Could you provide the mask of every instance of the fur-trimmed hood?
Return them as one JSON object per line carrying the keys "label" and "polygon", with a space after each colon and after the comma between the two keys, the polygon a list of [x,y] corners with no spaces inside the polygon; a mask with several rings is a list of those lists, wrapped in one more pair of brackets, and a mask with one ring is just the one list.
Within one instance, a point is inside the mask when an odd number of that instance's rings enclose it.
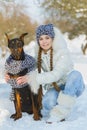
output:
{"label": "fur-trimmed hood", "polygon": [[[59,51],[57,50],[60,50],[62,47],[62,49],[67,47],[65,39],[64,39],[62,34],[59,30],[59,28],[58,30],[55,26],[54,28],[55,36],[53,42],[53,46],[52,44],[53,48],[53,49],[55,53]],[[39,51],[39,46],[36,40],[35,51],[35,56],[37,59],[38,49]]]}
{"label": "fur-trimmed hood", "polygon": [[[54,27],[55,36],[53,42],[53,62],[52,60],[53,64],[53,69],[54,70],[50,71],[50,51],[47,52],[47,54],[44,54],[42,51],[42,58],[41,56],[42,62],[42,68],[44,72],[43,73],[33,72],[32,73],[30,77],[29,77],[31,84],[31,86],[35,86],[31,88],[36,94],[37,92],[36,88],[38,88],[38,85],[42,84],[42,85],[44,84],[47,90],[48,89],[52,87],[52,82],[55,82],[59,84],[57,85],[65,84],[67,77],[67,76],[73,69],[73,64],[70,57],[70,53],[68,52],[67,45],[61,33],[58,29]],[[35,56],[37,62],[38,52],[39,47],[38,42],[35,47]]]}

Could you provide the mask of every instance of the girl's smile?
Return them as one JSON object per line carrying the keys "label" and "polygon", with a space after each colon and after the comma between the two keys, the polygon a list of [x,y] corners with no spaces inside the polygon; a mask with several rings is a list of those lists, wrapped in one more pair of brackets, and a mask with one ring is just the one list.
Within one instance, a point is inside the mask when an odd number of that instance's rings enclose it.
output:
{"label": "girl's smile", "polygon": [[39,42],[40,46],[45,52],[49,50],[52,46],[53,39],[49,36],[47,35],[41,35],[39,39]]}

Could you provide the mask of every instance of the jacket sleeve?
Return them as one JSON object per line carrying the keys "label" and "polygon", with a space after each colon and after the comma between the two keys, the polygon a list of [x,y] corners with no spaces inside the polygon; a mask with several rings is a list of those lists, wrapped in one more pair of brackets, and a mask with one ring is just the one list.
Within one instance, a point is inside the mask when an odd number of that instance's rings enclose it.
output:
{"label": "jacket sleeve", "polygon": [[32,88],[31,88],[33,92],[37,93],[37,91],[39,87],[40,84],[49,84],[53,82],[59,81],[62,77],[63,76],[67,75],[72,68],[74,68],[71,66],[73,66],[69,56],[69,54],[67,50],[62,49],[59,53],[58,51],[58,57],[57,55],[58,59],[55,64],[53,70],[48,72],[43,72],[39,74],[37,71],[34,71],[29,74],[29,83],[30,83]]}
{"label": "jacket sleeve", "polygon": [[59,81],[62,77],[63,76],[67,75],[73,67],[72,61],[71,60],[69,56],[69,52],[68,54],[67,49],[66,52],[63,48],[61,52],[57,52],[61,54],[58,54],[58,59],[55,64],[53,70],[48,72],[45,72],[38,74],[36,78],[38,83],[41,84],[46,84],[54,82]]}

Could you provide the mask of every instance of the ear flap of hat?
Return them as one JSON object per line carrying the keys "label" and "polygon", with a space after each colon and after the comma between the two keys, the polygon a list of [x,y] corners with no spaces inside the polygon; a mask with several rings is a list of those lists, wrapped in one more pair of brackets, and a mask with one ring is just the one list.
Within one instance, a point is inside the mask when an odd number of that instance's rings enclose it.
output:
{"label": "ear flap of hat", "polygon": [[28,34],[29,33],[24,33],[20,36],[20,41],[21,39],[24,43],[24,36]]}
{"label": "ear flap of hat", "polygon": [[5,34],[7,38],[8,42],[8,44],[10,40],[6,32]]}

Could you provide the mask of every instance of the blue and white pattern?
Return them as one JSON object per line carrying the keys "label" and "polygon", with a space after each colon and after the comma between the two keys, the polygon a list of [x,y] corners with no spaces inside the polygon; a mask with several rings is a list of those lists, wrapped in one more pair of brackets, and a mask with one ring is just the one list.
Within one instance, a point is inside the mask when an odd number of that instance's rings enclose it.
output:
{"label": "blue and white pattern", "polygon": [[[5,66],[6,73],[7,72],[12,74],[16,74],[19,73],[19,72],[24,70],[26,67],[28,69],[28,73],[31,71],[35,70],[36,64],[35,60],[32,56],[25,54],[24,53],[25,59],[23,60],[14,60],[11,56],[11,54],[6,61]],[[12,79],[12,77],[8,82],[12,87],[13,88],[21,88],[26,87],[24,86],[28,84],[19,85],[16,83],[16,79]]]}
{"label": "blue and white pattern", "polygon": [[36,33],[36,38],[38,42],[40,37],[42,35],[47,35],[51,37],[52,38],[54,38],[55,35],[53,27],[53,24],[49,24],[45,25],[42,25],[37,28]]}

